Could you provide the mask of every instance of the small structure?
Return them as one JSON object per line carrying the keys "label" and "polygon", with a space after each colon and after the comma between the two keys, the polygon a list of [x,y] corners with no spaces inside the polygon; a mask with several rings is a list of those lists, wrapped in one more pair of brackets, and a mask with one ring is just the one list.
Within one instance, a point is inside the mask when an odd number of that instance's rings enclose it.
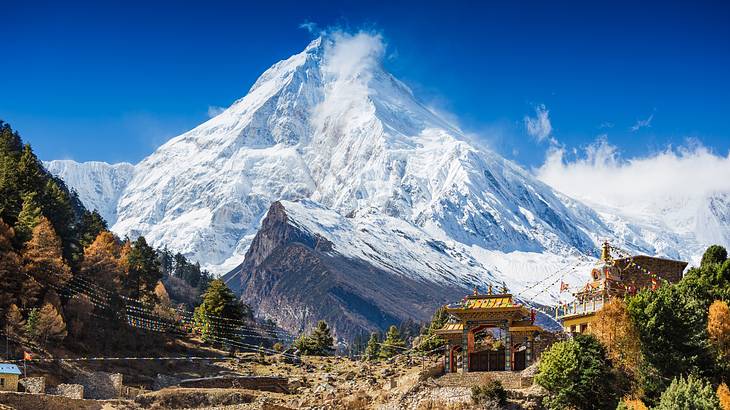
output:
{"label": "small structure", "polygon": [[21,372],[17,365],[13,364],[4,363],[0,363],[0,391],[9,391],[16,392],[18,389],[18,382]]}
{"label": "small structure", "polygon": [[[446,306],[446,312],[452,316],[450,322],[435,332],[447,340],[445,363],[445,372],[457,372],[460,368],[463,373],[478,371],[499,371],[522,370],[534,362],[533,343],[544,330],[535,324],[535,311],[513,301],[512,295],[507,293],[493,294],[490,287],[489,294],[479,294],[475,288],[473,295],[468,296],[459,304]],[[492,332],[499,333],[499,341]],[[477,342],[482,338],[482,343]]]}
{"label": "small structure", "polygon": [[611,255],[612,249],[608,242],[604,242],[599,266],[593,269],[591,273],[591,280],[577,292],[573,293],[574,302],[556,307],[556,319],[561,320],[565,333],[583,333],[587,331],[595,317],[595,313],[601,310],[606,302],[613,297],[623,297],[628,294],[634,294],[640,290],[650,288],[655,289],[665,282],[672,283],[679,282],[688,263],[686,262],[642,255],[614,259]]}

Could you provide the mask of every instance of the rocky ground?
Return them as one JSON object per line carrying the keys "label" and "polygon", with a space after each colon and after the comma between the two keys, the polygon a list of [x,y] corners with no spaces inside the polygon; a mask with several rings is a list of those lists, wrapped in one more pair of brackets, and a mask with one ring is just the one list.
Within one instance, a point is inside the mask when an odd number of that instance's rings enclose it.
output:
{"label": "rocky ground", "polygon": [[[485,383],[491,378],[499,378],[509,388],[509,409],[536,409],[541,395],[539,388],[522,386],[522,380],[531,381],[530,368],[523,373],[498,374],[470,373],[466,377],[456,374],[442,376],[441,360],[402,357],[382,362],[364,362],[338,357],[305,357],[301,363],[288,363],[278,356],[261,356],[248,354],[233,360],[213,362],[208,369],[217,372],[206,376],[233,374],[286,377],[289,381],[290,394],[235,388],[183,388],[172,386],[158,390],[128,389],[129,396],[120,400],[52,401],[45,395],[43,407],[62,410],[74,408],[105,409],[180,409],[185,408],[208,409],[410,409],[418,410],[437,409],[478,409],[499,407],[472,404],[471,387]],[[0,395],[0,402],[15,408],[37,408],[36,399],[25,394],[21,399]],[[178,374],[173,366],[169,366],[160,378],[174,377]],[[200,367],[198,376],[204,376],[204,367]]]}

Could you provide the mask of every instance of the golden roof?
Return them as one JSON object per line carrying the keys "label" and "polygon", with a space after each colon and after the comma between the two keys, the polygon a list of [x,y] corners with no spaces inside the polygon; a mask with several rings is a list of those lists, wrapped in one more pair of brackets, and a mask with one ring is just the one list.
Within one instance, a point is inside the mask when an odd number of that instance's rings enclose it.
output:
{"label": "golden roof", "polygon": [[513,307],[517,306],[513,303],[511,295],[499,295],[501,296],[473,297],[467,298],[467,302],[465,308],[472,309],[502,308],[503,307]]}
{"label": "golden roof", "polygon": [[442,328],[437,330],[436,332],[437,334],[446,333],[452,333],[456,332],[461,333],[463,330],[463,323],[446,323]]}

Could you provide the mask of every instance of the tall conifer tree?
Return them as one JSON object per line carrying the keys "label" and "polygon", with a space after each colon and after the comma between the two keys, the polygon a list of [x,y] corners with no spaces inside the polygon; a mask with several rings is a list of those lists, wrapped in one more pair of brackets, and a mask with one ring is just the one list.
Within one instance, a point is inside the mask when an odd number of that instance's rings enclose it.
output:
{"label": "tall conifer tree", "polygon": [[49,220],[42,216],[40,220],[34,229],[31,240],[25,244],[23,252],[23,268],[30,277],[25,280],[21,298],[25,298],[26,304],[34,302],[37,298],[41,286],[49,286],[62,287],[71,277],[71,271],[63,260],[60,238],[56,234]]}
{"label": "tall conifer tree", "polygon": [[0,309],[5,308],[11,304],[16,303],[22,280],[21,275],[21,260],[13,248],[14,230],[0,219]]}

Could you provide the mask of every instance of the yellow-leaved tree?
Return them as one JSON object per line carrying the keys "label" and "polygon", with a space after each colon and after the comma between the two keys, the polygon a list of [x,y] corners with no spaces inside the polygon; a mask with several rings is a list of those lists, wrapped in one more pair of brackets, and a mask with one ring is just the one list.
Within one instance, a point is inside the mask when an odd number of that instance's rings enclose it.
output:
{"label": "yellow-leaved tree", "polygon": [[717,395],[720,403],[720,408],[723,410],[730,410],[730,390],[726,383],[721,383],[718,387],[717,391]]}
{"label": "yellow-leaved tree", "polygon": [[730,309],[725,301],[716,300],[711,305],[709,311],[707,328],[709,337],[722,359],[730,359]]}
{"label": "yellow-leaved tree", "polygon": [[47,218],[41,217],[39,223],[33,228],[31,240],[26,243],[22,253],[23,269],[30,276],[24,281],[20,299],[27,305],[35,302],[42,287],[63,287],[71,278],[71,271],[63,259],[61,241]]}
{"label": "yellow-leaved tree", "polygon": [[641,348],[638,331],[632,321],[624,301],[618,298],[613,298],[596,314],[595,319],[590,326],[590,332],[605,346],[609,357],[615,365],[623,370],[631,376],[637,376],[642,360]]}
{"label": "yellow-leaved tree", "polygon": [[120,284],[124,270],[123,265],[120,259],[121,249],[121,245],[113,234],[107,231],[100,232],[93,242],[84,249],[84,257],[81,267],[81,275],[93,281],[103,287],[110,290],[117,288]]}

